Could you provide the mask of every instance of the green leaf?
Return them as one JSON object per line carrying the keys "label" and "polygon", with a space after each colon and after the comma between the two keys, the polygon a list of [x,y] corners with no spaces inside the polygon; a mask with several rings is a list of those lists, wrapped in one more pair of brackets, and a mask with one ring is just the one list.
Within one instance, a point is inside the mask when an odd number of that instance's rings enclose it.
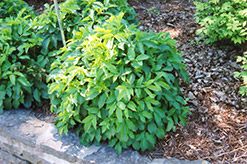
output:
{"label": "green leaf", "polygon": [[137,42],[137,46],[141,53],[142,54],[144,54],[145,53],[143,44],[141,43],[143,42]]}
{"label": "green leaf", "polygon": [[14,109],[17,109],[18,108],[20,104],[19,100],[13,100],[13,105]]}
{"label": "green leaf", "polygon": [[154,113],[154,119],[156,123],[158,126],[158,127],[162,127],[163,125],[163,123],[160,115],[156,113]]}
{"label": "green leaf", "polygon": [[24,77],[20,76],[22,77],[20,77],[16,80],[18,81],[23,85],[27,87],[30,87],[31,85],[28,80]]}
{"label": "green leaf", "polygon": [[153,41],[146,40],[142,42],[148,47],[151,48],[159,49],[162,48]]}
{"label": "green leaf", "polygon": [[108,104],[112,104],[110,103],[114,102],[115,98],[115,95],[113,94],[111,94],[108,98],[106,102]]}
{"label": "green leaf", "polygon": [[140,145],[138,141],[135,141],[132,146],[134,146],[132,147],[136,150],[139,150],[140,149]]}
{"label": "green leaf", "polygon": [[119,136],[121,136],[120,141],[123,142],[127,142],[128,141],[128,137],[127,132],[128,132],[128,128],[125,123],[126,122],[122,122],[123,126],[122,124],[122,128],[120,132],[121,135]]}
{"label": "green leaf", "polygon": [[87,109],[90,114],[95,114],[99,113],[99,109],[95,107],[91,107],[87,108]]}
{"label": "green leaf", "polygon": [[38,89],[35,89],[33,93],[34,99],[39,102],[41,102],[40,95],[40,93]]}
{"label": "green leaf", "polygon": [[183,126],[186,126],[186,120],[183,116],[179,115],[178,118],[179,116],[180,121]]}
{"label": "green leaf", "polygon": [[122,122],[123,118],[121,117],[123,116],[122,111],[120,108],[117,108],[116,113],[117,118],[119,122]]}
{"label": "green leaf", "polygon": [[118,140],[117,138],[114,138],[110,140],[109,139],[108,146],[113,147],[115,146]]}
{"label": "green leaf", "polygon": [[25,97],[25,105],[24,103],[25,108],[30,108],[32,104],[32,97],[33,96],[29,95]]}
{"label": "green leaf", "polygon": [[[172,118],[168,117],[167,116],[168,122],[166,130],[167,132],[171,130],[174,126],[174,122],[173,122]],[[170,119],[169,120],[169,118],[170,118]]]}
{"label": "green leaf", "polygon": [[128,57],[130,60],[134,60],[136,55],[133,47],[129,47],[128,50],[128,54],[127,52]]}
{"label": "green leaf", "polygon": [[118,102],[119,101],[124,97],[126,96],[126,92],[128,92],[128,89],[124,86],[117,86],[119,87],[115,88],[119,90],[119,94],[117,98]]}
{"label": "green leaf", "polygon": [[106,65],[107,69],[113,73],[118,74],[117,68],[114,66],[108,63],[103,63]]}
{"label": "green leaf", "polygon": [[130,130],[135,131],[135,126],[133,122],[129,119],[126,119],[126,123],[129,129],[132,129]]}
{"label": "green leaf", "polygon": [[27,55],[23,55],[23,56],[18,57],[23,60],[25,59],[29,59],[31,58]]}
{"label": "green leaf", "polygon": [[154,85],[149,85],[148,88],[149,89],[153,91],[158,92],[160,91],[160,88]]}
{"label": "green leaf", "polygon": [[50,41],[51,38],[49,36],[48,38],[44,40],[43,44],[43,48],[41,52],[44,54],[48,54],[48,49]]}
{"label": "green leaf", "polygon": [[152,134],[156,134],[157,127],[154,122],[152,122],[148,124],[148,131]]}
{"label": "green leaf", "polygon": [[141,89],[137,88],[139,89],[135,89],[135,91],[137,98],[141,98],[142,94],[141,96]]}
{"label": "green leaf", "polygon": [[123,110],[126,108],[126,105],[121,101],[118,102],[118,107]]}
{"label": "green leaf", "polygon": [[171,108],[167,113],[168,117],[169,116],[173,115],[176,111],[176,109],[175,108]]}
{"label": "green leaf", "polygon": [[165,131],[163,129],[159,128],[158,128],[156,132],[156,136],[160,139],[163,139],[165,135]]}
{"label": "green leaf", "polygon": [[86,97],[87,95],[86,100],[91,100],[98,96],[100,93],[100,92],[94,89],[91,89],[88,93],[87,91]]}
{"label": "green leaf", "polygon": [[130,101],[127,106],[128,108],[135,112],[136,110],[137,112],[136,108],[137,108],[135,103],[132,101]]}
{"label": "green leaf", "polygon": [[95,115],[92,120],[92,124],[95,130],[97,130],[97,119]]}
{"label": "green leaf", "polygon": [[153,118],[153,117],[149,112],[145,111],[142,112],[142,113],[144,117],[148,118],[149,119]]}
{"label": "green leaf", "polygon": [[149,101],[145,101],[146,104],[148,109],[151,111],[153,111],[154,110],[150,102]]}
{"label": "green leaf", "polygon": [[147,138],[143,138],[141,141],[140,146],[142,151],[145,151],[148,147],[148,143],[146,139]]}
{"label": "green leaf", "polygon": [[130,78],[129,76],[129,80],[130,84],[133,84],[135,81],[136,77],[134,73],[131,73]]}
{"label": "green leaf", "polygon": [[3,113],[3,108],[4,107],[0,106],[0,115],[4,114]]}
{"label": "green leaf", "polygon": [[147,55],[143,55],[145,54],[137,56],[136,60],[139,60],[140,61],[149,59],[149,56]]}
{"label": "green leaf", "polygon": [[115,149],[118,155],[121,154],[122,150],[122,147],[119,141],[115,147]]}
{"label": "green leaf", "polygon": [[152,98],[154,98],[156,95],[152,93],[149,89],[145,88],[144,89],[144,90],[147,94],[149,96]]}
{"label": "green leaf", "polygon": [[98,101],[98,105],[99,109],[103,107],[105,104],[106,99],[107,97],[106,93],[105,93],[101,95]]}
{"label": "green leaf", "polygon": [[16,79],[14,74],[11,74],[10,76],[10,80],[13,85],[15,85],[15,81]]}
{"label": "green leaf", "polygon": [[4,107],[7,109],[12,109],[12,98],[9,97],[5,99],[4,103]]}
{"label": "green leaf", "polygon": [[81,121],[83,122],[81,123],[86,123],[91,122],[92,118],[93,120],[94,115],[89,115]]}
{"label": "green leaf", "polygon": [[145,133],[145,135],[147,139],[148,142],[154,146],[156,142],[154,137],[150,134],[149,133]]}

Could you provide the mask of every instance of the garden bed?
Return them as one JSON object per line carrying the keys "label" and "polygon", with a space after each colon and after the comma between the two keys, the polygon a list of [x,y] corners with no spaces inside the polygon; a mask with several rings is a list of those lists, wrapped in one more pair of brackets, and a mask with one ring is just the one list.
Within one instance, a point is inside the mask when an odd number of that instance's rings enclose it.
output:
{"label": "garden bed", "polygon": [[[152,1],[136,0],[129,0],[130,5],[135,9],[141,22],[140,29],[145,30],[153,30],[157,32],[165,31],[170,32],[171,36],[178,41],[178,48],[184,55],[184,57],[190,77],[190,86],[184,85],[183,90],[184,97],[188,97],[191,99],[188,102],[192,113],[188,118],[187,127],[179,126],[175,132],[170,132],[166,135],[165,139],[158,142],[153,152],[145,152],[145,154],[151,158],[159,158],[164,157],[169,158],[174,157],[187,160],[204,159],[213,163],[245,163],[247,159],[246,117],[247,113],[246,106],[247,99],[238,95],[238,90],[241,85],[240,81],[234,77],[234,72],[241,70],[236,61],[236,57],[243,54],[244,49],[238,47],[218,45],[209,45],[204,43],[195,32],[200,26],[194,20],[195,7],[192,1],[188,1],[172,0],[167,2],[156,0]],[[42,12],[43,4],[44,0],[37,3],[30,3],[40,12]]]}

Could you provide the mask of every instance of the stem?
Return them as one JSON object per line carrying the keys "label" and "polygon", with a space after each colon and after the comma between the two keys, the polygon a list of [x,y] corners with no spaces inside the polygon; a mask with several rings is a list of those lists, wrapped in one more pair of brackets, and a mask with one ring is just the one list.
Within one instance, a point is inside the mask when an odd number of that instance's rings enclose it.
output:
{"label": "stem", "polygon": [[58,20],[60,31],[61,32],[62,40],[64,47],[66,47],[66,44],[65,37],[63,29],[62,24],[60,13],[58,7],[58,5],[57,0],[53,0],[54,2],[56,12]]}

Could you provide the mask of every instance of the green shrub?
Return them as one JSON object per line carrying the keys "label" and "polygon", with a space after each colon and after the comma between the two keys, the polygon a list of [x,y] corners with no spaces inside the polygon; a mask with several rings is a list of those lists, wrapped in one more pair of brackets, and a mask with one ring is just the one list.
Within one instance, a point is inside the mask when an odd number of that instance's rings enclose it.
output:
{"label": "green shrub", "polygon": [[29,15],[23,17],[23,14],[27,12],[25,8],[20,11],[16,17],[8,17],[4,19],[1,19],[2,23],[0,26],[0,52],[1,56],[0,61],[0,112],[2,112],[3,108],[8,109],[14,108],[18,108],[22,104],[27,108],[31,107],[33,101],[37,104],[41,104],[41,98],[48,98],[46,82],[46,75],[44,74],[46,66],[49,60],[45,57],[43,55],[39,55],[43,40],[41,38],[37,37],[36,32],[33,28],[33,23]]}
{"label": "green shrub", "polygon": [[196,21],[203,27],[197,31],[199,35],[200,33],[204,37],[208,37],[207,42],[212,43],[218,41],[223,41],[227,40],[233,42],[234,44],[238,44],[245,43],[247,39],[247,25],[246,27],[247,19],[247,5],[246,0],[210,0],[207,2],[202,3],[200,2],[195,2],[196,8]]}
{"label": "green shrub", "polygon": [[132,25],[128,25],[127,21],[123,19],[123,12],[118,15],[110,17],[103,25],[99,25],[92,28],[89,26],[81,29],[69,43],[67,48],[63,48],[60,56],[51,66],[52,71],[49,76],[48,80],[52,82],[49,86],[49,91],[51,102],[51,110],[56,112],[58,115],[56,122],[60,134],[67,133],[69,128],[75,128],[83,144],[88,146],[94,143],[96,145],[103,141],[107,141],[109,145],[115,148],[117,153],[121,153],[122,148],[132,147],[137,150],[141,149],[143,151],[147,149],[151,150],[154,148],[157,138],[163,138],[166,131],[175,130],[175,126],[180,121],[184,126],[186,122],[185,119],[189,111],[182,96],[180,94],[179,79],[182,78],[188,81],[188,76],[182,59],[176,48],[175,40],[171,39],[167,33],[157,33],[152,32],[148,33],[138,30],[136,26]]}
{"label": "green shrub", "polygon": [[241,68],[244,70],[241,72],[234,72],[235,76],[236,77],[241,78],[243,81],[244,85],[241,87],[240,88],[239,92],[242,96],[246,96],[247,94],[247,54],[246,52],[244,56],[239,56],[237,60],[237,62],[243,63],[242,64]]}

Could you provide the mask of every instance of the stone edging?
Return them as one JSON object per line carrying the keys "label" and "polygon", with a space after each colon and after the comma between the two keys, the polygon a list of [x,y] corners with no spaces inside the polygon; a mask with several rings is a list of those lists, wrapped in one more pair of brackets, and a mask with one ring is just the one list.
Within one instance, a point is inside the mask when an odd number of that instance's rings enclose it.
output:
{"label": "stone edging", "polygon": [[206,161],[200,160],[189,162],[191,161],[183,161],[176,159],[159,159],[151,160],[144,156],[141,156],[138,152],[130,150],[123,151],[122,155],[117,155],[113,149],[103,145],[99,147],[93,146],[87,148],[79,143],[79,138],[73,133],[71,133],[67,136],[59,136],[58,132],[55,126],[51,123],[50,118],[43,118],[45,121],[36,118],[31,110],[14,110],[10,111],[5,111],[3,115],[0,115],[0,163],[5,164],[31,164],[29,163],[38,164],[210,164]]}

